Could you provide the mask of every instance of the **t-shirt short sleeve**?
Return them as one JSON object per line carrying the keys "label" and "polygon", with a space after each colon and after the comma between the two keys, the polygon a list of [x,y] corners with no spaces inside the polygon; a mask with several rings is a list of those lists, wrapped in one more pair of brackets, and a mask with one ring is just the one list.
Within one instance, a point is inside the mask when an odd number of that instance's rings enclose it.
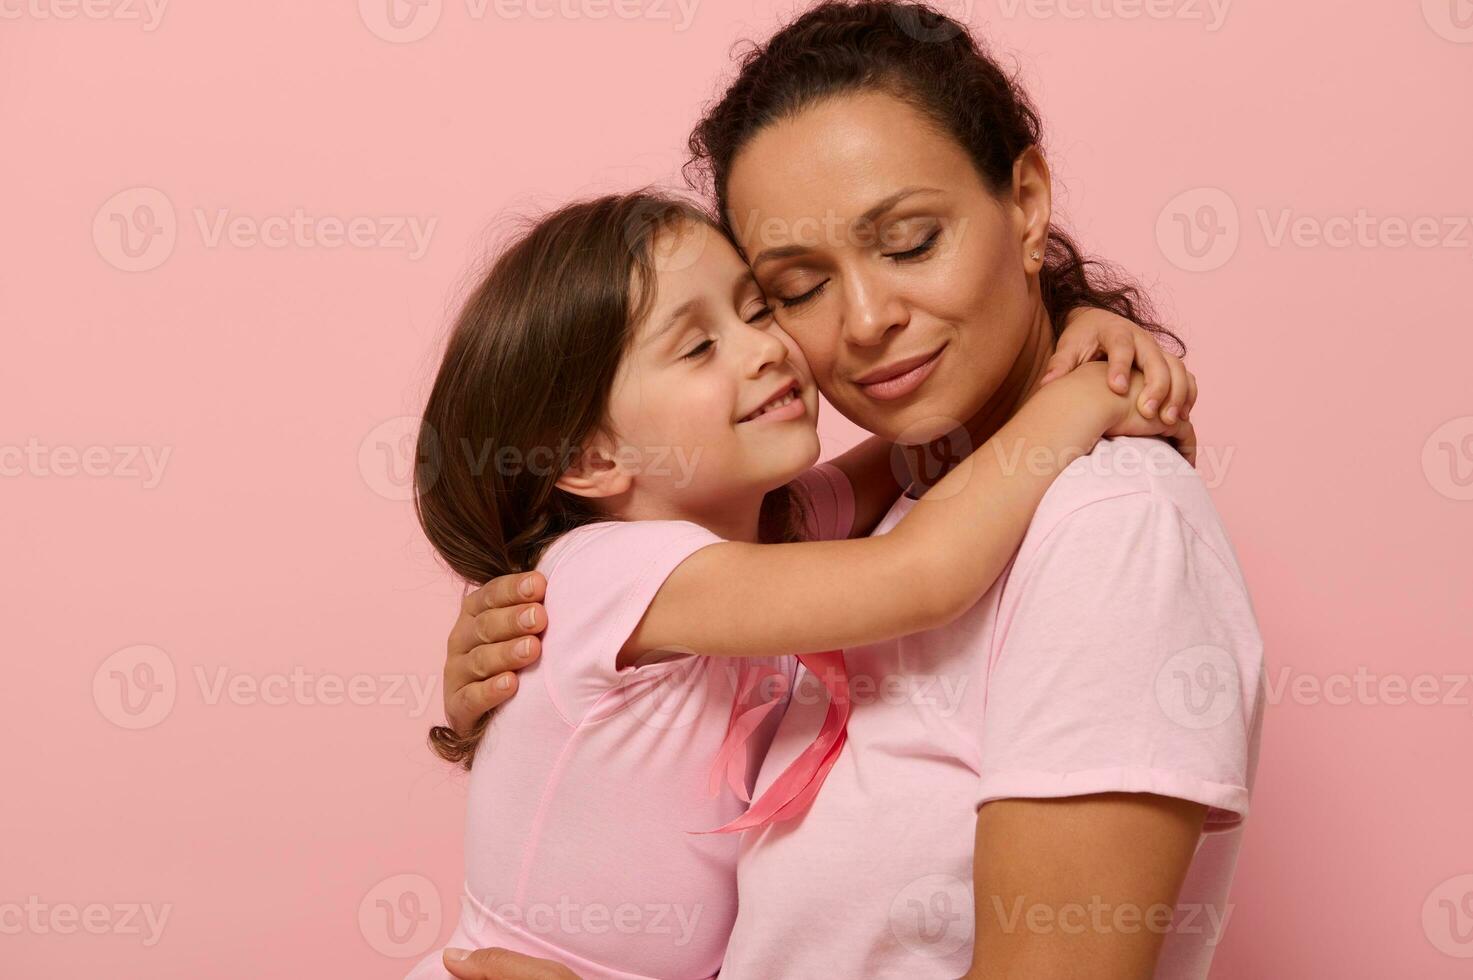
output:
{"label": "t-shirt short sleeve", "polygon": [[1053,798],[1115,791],[1151,793],[1206,804],[1208,832],[1232,829],[1246,817],[1262,702],[1262,647],[1246,586],[1216,524],[1201,535],[1167,494],[1142,491],[1094,500],[1061,518],[1035,547],[1024,546],[1008,579],[987,679],[978,805],[1002,798]]}
{"label": "t-shirt short sleeve", "polygon": [[835,465],[825,462],[816,465],[798,476],[793,482],[806,504],[806,522],[807,540],[838,540],[847,538],[851,532],[855,515],[855,500],[852,486],[846,475]]}
{"label": "t-shirt short sleeve", "polygon": [[554,705],[569,723],[577,723],[598,699],[636,670],[659,672],[677,667],[679,660],[621,669],[616,667],[617,654],[672,571],[696,550],[724,540],[698,524],[673,519],[623,522],[601,522],[577,528],[555,542],[538,566],[548,580],[544,604],[549,622],[543,634],[543,654],[538,662]]}

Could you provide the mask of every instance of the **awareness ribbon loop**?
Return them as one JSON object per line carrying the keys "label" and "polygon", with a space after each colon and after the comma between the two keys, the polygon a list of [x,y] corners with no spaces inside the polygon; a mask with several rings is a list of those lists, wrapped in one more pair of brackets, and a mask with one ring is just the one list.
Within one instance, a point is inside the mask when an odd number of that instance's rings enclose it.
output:
{"label": "awareness ribbon loop", "polygon": [[[798,661],[819,679],[829,694],[829,706],[818,735],[742,815],[714,830],[699,833],[731,833],[762,827],[798,816],[811,804],[846,743],[850,703],[847,670],[841,649],[799,656]],[[723,778],[744,802],[750,799],[745,787],[746,742],[786,691],[780,689],[773,699],[752,707],[745,703],[760,680],[779,672],[746,668],[734,702],[727,733],[714,761],[709,786],[712,796],[718,791]]]}

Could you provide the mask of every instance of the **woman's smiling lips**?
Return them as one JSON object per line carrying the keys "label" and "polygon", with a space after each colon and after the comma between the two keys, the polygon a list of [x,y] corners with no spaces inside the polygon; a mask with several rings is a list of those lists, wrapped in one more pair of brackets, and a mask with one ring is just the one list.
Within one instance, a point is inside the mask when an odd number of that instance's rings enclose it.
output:
{"label": "woman's smiling lips", "polygon": [[865,394],[878,400],[891,400],[900,398],[916,390],[934,369],[945,346],[944,344],[931,354],[905,359],[894,364],[868,373],[862,377],[875,379],[870,381],[856,379],[856,383]]}

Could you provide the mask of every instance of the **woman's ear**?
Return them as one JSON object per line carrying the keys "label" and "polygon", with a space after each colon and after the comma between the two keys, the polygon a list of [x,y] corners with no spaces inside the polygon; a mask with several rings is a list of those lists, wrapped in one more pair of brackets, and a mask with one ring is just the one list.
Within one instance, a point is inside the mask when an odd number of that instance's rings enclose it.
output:
{"label": "woman's ear", "polygon": [[633,484],[633,473],[621,460],[621,454],[607,437],[599,434],[570,461],[555,485],[566,492],[584,497],[598,499],[618,496],[627,492]]}
{"label": "woman's ear", "polygon": [[1036,274],[1043,266],[1051,217],[1051,177],[1047,163],[1040,149],[1035,145],[1025,150],[1014,162],[1013,173],[1012,202],[1018,222],[1019,243],[1025,268],[1031,274]]}

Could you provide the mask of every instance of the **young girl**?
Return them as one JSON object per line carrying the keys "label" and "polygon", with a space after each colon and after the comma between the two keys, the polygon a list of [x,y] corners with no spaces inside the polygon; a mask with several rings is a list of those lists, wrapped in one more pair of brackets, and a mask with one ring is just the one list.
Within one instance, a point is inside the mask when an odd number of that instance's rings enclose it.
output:
{"label": "young girl", "polygon": [[[534,567],[547,575],[545,650],[492,730],[462,739],[442,728],[431,736],[444,757],[475,764],[469,787],[464,908],[451,948],[498,946],[567,963],[584,978],[712,977],[719,968],[735,911],[738,836],[726,832],[800,816],[843,746],[847,694],[841,649],[940,627],[971,607],[1006,567],[1052,477],[1104,435],[1170,434],[1174,428],[1137,414],[1134,396],[1112,393],[1101,364],[1088,364],[1043,388],[997,434],[933,487],[889,534],[865,538],[901,491],[890,471],[891,446],[875,438],[818,467],[817,391],[800,349],[780,330],[740,255],[698,211],[678,201],[636,193],[574,204],[547,217],[501,256],[460,314],[425,412],[416,478],[418,516],[435,549],[471,583]],[[830,689],[830,716],[816,743],[748,810],[749,781],[796,672],[794,654]],[[419,964],[411,978],[447,977],[438,951]],[[890,383],[900,398],[914,379],[902,374]]]}

